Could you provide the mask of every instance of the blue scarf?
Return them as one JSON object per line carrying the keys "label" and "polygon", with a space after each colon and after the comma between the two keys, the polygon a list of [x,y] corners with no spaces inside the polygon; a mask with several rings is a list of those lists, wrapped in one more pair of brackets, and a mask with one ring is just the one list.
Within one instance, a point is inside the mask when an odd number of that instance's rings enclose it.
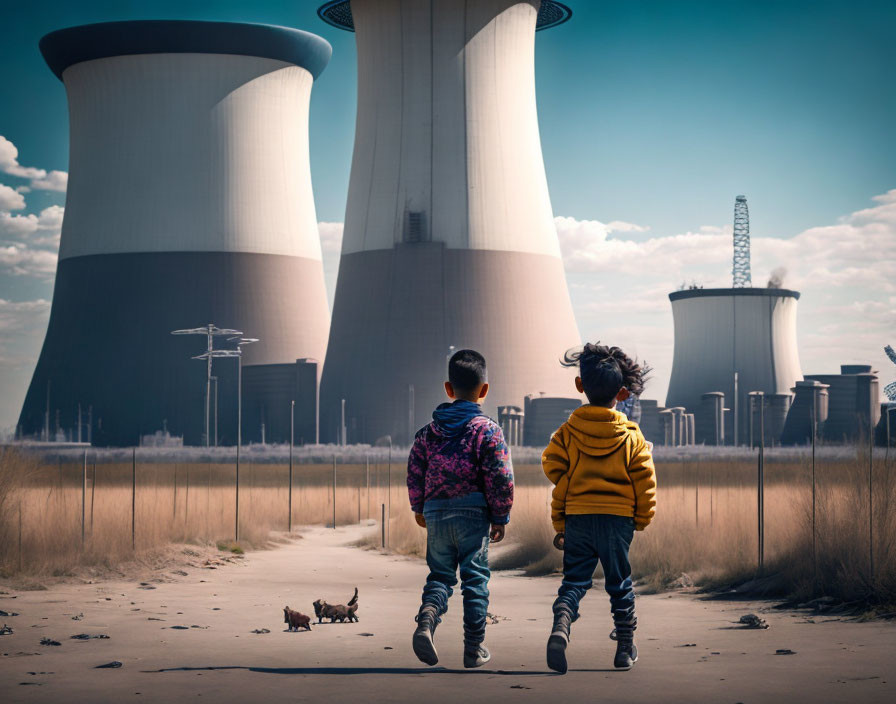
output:
{"label": "blue scarf", "polygon": [[466,400],[457,400],[452,403],[444,403],[438,406],[433,413],[433,419],[439,431],[445,436],[452,437],[461,434],[469,421],[475,417],[484,415],[480,405]]}

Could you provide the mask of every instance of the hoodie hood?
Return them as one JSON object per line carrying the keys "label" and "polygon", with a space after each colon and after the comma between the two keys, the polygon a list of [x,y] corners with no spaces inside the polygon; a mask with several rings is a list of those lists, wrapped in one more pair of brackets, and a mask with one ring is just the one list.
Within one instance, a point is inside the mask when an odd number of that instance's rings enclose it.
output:
{"label": "hoodie hood", "polygon": [[485,415],[480,405],[464,400],[457,400],[452,403],[444,403],[438,406],[433,413],[433,426],[435,431],[446,437],[452,437],[461,434],[469,421],[475,417]]}
{"label": "hoodie hood", "polygon": [[620,448],[625,442],[630,432],[627,427],[628,420],[624,414],[609,408],[590,405],[583,405],[575,410],[568,420],[567,425],[571,436],[582,453],[596,457],[601,457],[611,454]]}

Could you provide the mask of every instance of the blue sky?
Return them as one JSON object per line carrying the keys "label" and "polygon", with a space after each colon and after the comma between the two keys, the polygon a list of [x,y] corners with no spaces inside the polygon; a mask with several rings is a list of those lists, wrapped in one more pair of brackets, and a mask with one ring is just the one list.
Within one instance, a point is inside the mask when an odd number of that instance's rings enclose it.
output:
{"label": "blue sky", "polygon": [[[536,63],[539,115],[547,175],[577,315],[584,336],[620,342],[648,357],[657,369],[654,395],[662,400],[671,359],[671,319],[665,294],[684,280],[725,285],[729,276],[731,214],[735,194],[748,195],[754,239],[754,282],[761,286],[772,267],[785,266],[790,272],[786,285],[801,288],[800,338],[804,372],[833,371],[840,362],[867,360],[892,379],[880,347],[896,340],[896,252],[896,195],[886,195],[896,187],[896,88],[895,2],[586,1],[566,0],[575,13],[570,23],[537,35]],[[20,166],[67,172],[67,118],[64,88],[43,63],[36,44],[43,34],[62,27],[103,20],[178,18],[268,22],[318,32],[334,45],[334,59],[315,85],[311,106],[311,162],[318,216],[322,223],[329,281],[333,282],[350,165],[354,123],[356,67],[353,35],[326,25],[316,17],[316,0],[105,2],[5,3],[0,11],[0,134],[17,147]],[[0,225],[0,384],[0,428],[14,423],[44,331],[52,291],[53,237],[64,202],[64,192],[37,188],[23,194],[24,208],[7,201],[9,217],[35,215],[33,233]],[[5,170],[0,183],[12,189],[31,183]],[[620,295],[635,300],[625,313],[612,298]]]}

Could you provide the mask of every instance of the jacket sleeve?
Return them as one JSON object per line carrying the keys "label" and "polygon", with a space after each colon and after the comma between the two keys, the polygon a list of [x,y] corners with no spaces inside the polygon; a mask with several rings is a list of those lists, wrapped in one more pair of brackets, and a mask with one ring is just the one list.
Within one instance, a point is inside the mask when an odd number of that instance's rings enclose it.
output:
{"label": "jacket sleeve", "polygon": [[412,510],[416,513],[423,513],[425,498],[425,482],[427,463],[423,438],[418,434],[415,439],[410,451],[408,460],[407,483],[409,498]]}
{"label": "jacket sleeve", "polygon": [[547,477],[555,487],[552,493],[551,510],[551,519],[554,529],[558,532],[563,532],[565,528],[565,506],[568,487],[569,456],[565,441],[564,427],[560,427],[552,436],[549,444],[542,455],[542,464],[544,472]]}
{"label": "jacket sleeve", "polygon": [[634,517],[636,531],[644,530],[654,517],[656,504],[656,476],[652,455],[642,434],[638,432],[635,436],[632,457],[628,470],[634,490],[635,498],[635,510]]}
{"label": "jacket sleeve", "polygon": [[479,453],[482,471],[484,490],[492,524],[508,524],[514,493],[513,472],[509,449],[506,443],[500,426],[494,424],[484,433],[480,442]]}

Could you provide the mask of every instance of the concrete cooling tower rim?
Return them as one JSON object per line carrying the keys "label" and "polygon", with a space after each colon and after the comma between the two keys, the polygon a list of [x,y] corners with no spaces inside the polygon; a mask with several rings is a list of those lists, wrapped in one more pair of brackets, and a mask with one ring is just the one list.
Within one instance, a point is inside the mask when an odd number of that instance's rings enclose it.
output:
{"label": "concrete cooling tower rim", "polygon": [[[335,27],[348,31],[354,31],[354,23],[351,10],[350,0],[329,0],[318,9],[318,16],[325,22]],[[552,28],[568,21],[572,15],[572,10],[565,5],[554,0],[543,0],[537,16],[536,31]]]}
{"label": "concrete cooling tower rim", "polygon": [[791,297],[789,298],[800,299],[800,292],[792,290],[775,288],[721,288],[717,289],[690,289],[672,292],[668,294],[670,301],[676,301],[686,299],[704,297],[726,297],[749,296],[760,296],[784,298]]}
{"label": "concrete cooling tower rim", "polygon": [[332,54],[332,47],[326,40],[312,33],[281,26],[258,24],[178,20],[143,20],[100,23],[66,28],[49,33],[40,40],[39,47],[49,67],[61,81],[64,70],[75,64],[96,59],[141,54],[192,53],[243,55],[284,61],[306,69],[316,79],[327,65]]}

